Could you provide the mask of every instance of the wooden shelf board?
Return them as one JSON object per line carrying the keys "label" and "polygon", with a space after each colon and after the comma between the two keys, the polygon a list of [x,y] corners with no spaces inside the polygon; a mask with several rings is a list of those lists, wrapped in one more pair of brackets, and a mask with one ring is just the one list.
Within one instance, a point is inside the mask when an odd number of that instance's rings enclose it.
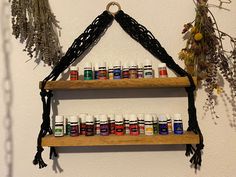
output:
{"label": "wooden shelf board", "polygon": [[[121,89],[142,88],[153,88],[174,87],[187,87],[190,85],[187,77],[171,77],[167,78],[158,78],[144,79],[146,78],[140,79],[130,79],[110,80],[88,80],[90,81],[84,80],[80,80],[72,81],[68,80],[64,81],[63,80],[55,81],[48,81],[46,84],[45,89],[52,90],[83,89]],[[42,81],[41,83],[40,81],[39,86],[41,88]],[[193,78],[196,85],[196,78]]]}
{"label": "wooden shelf board", "polygon": [[60,147],[67,146],[110,146],[131,145],[160,145],[181,144],[198,144],[199,142],[199,137],[198,135],[193,133],[194,132],[186,132],[182,135],[176,135],[172,133],[168,135],[159,135],[147,136],[143,135],[135,136],[126,135],[122,136],[111,135],[107,136],[81,136],[73,137],[69,136],[57,137],[52,136],[54,135],[49,135],[43,138],[42,141],[42,145],[45,146],[62,146]]}

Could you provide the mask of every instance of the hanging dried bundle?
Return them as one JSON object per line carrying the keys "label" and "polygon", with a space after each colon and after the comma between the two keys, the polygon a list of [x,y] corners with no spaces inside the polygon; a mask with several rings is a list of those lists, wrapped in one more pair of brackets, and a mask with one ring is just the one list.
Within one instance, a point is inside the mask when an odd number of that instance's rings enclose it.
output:
{"label": "hanging dried bundle", "polygon": [[38,64],[41,61],[48,65],[54,65],[58,62],[62,55],[60,43],[59,42],[57,30],[60,28],[54,14],[51,11],[48,0],[12,0],[11,4],[12,20],[13,35],[17,38],[19,38],[21,43],[25,42],[25,50],[31,58],[35,56],[35,60]]}
{"label": "hanging dried bundle", "polygon": [[[227,98],[233,109],[233,116],[235,117],[236,105],[235,107],[236,87],[236,39],[224,32],[219,29],[214,16],[209,9],[208,5],[207,0],[194,0],[196,7],[196,16],[194,21],[184,25],[183,33],[187,41],[186,46],[179,54],[179,58],[184,61],[187,71],[192,74],[197,76],[199,80],[202,80],[202,84],[206,92],[208,97],[206,101],[206,110],[210,110],[212,114],[213,118],[218,118],[214,109],[216,102],[217,94],[224,94]],[[222,78],[224,78],[229,84],[231,91],[230,96],[227,95],[223,88]],[[225,42],[230,42],[231,50],[226,50],[224,46]],[[220,1],[220,8],[223,3],[230,3],[230,1],[225,2]]]}

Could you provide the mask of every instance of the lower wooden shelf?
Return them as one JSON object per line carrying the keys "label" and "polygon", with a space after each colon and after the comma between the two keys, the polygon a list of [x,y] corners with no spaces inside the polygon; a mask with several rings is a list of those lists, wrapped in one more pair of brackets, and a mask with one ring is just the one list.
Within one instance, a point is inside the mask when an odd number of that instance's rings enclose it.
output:
{"label": "lower wooden shelf", "polygon": [[73,137],[69,136],[59,137],[55,137],[52,135],[45,136],[42,140],[42,146],[53,146],[57,147],[59,146],[63,147],[68,146],[110,146],[131,145],[154,145],[187,144],[198,144],[199,142],[199,137],[198,135],[193,133],[194,132],[184,132],[184,134],[180,135],[178,135],[171,133],[167,135],[161,135],[145,136],[147,135],[133,136],[128,135],[120,136],[113,135],[105,136],[81,136]]}

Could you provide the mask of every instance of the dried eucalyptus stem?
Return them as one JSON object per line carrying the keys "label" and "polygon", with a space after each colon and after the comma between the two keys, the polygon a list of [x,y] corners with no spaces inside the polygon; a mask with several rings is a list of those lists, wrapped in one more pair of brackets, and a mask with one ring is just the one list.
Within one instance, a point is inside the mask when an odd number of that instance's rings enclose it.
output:
{"label": "dried eucalyptus stem", "polygon": [[[211,112],[213,119],[218,117],[216,114],[215,109],[217,94],[223,93],[224,86],[221,81],[223,77],[228,83],[231,90],[230,97],[230,102],[233,109],[233,116],[235,117],[236,107],[235,109],[236,85],[236,39],[228,34],[220,30],[214,16],[208,7],[208,0],[194,0],[196,8],[196,16],[194,21],[186,24],[184,26],[183,32],[182,32],[187,40],[186,46],[179,54],[179,58],[185,62],[186,69],[192,74],[197,76],[199,80],[201,80],[207,94],[207,98],[205,108]],[[225,42],[229,42],[232,49],[226,50],[224,46]],[[222,8],[223,3],[229,3],[232,1],[223,1],[219,0],[220,4],[218,7]]]}
{"label": "dried eucalyptus stem", "polygon": [[11,5],[12,19],[12,23],[13,35],[17,38],[19,38],[21,43],[25,43],[25,50],[31,58],[34,57],[37,64],[41,61],[48,65],[55,65],[60,59],[62,55],[61,48],[59,41],[57,30],[61,29],[54,15],[51,11],[50,6],[48,0],[12,0]]}

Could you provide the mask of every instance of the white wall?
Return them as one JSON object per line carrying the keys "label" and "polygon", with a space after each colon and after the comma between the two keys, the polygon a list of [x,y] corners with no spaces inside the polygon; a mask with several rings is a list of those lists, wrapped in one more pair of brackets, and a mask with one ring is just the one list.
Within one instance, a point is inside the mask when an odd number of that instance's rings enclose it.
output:
{"label": "white wall", "polygon": [[[185,157],[184,146],[168,146],[126,147],[122,148],[112,147],[104,148],[98,147],[86,148],[60,148],[59,166],[64,170],[60,173],[53,170],[53,161],[48,160],[48,147],[44,152],[44,160],[48,163],[48,167],[41,170],[32,164],[36,148],[36,140],[41,122],[42,105],[39,95],[38,82],[49,74],[51,68],[40,65],[35,68],[36,64],[32,61],[25,63],[28,59],[26,53],[22,52],[23,45],[12,37],[11,42],[10,69],[13,85],[13,103],[10,114],[12,118],[13,134],[13,177],[41,177],[45,176],[84,177],[116,177],[120,176],[127,177],[159,176],[166,177],[188,177],[192,176],[201,177],[235,177],[236,154],[236,136],[235,127],[230,126],[231,115],[230,106],[226,107],[221,98],[216,108],[221,117],[215,123],[208,112],[205,117],[203,107],[206,96],[203,90],[198,90],[196,103],[199,123],[205,138],[205,146],[201,170],[196,173],[190,167],[189,158]],[[155,112],[159,113],[166,112],[172,113],[179,112],[183,114],[185,127],[187,127],[187,100],[183,89],[159,89],[161,90],[105,91],[89,91],[55,92],[54,98],[59,101],[58,107],[53,110],[55,114],[76,114],[80,112],[97,113],[105,112],[110,113],[124,112],[123,113]],[[177,54],[185,44],[182,40],[181,32],[183,24],[192,20],[195,16],[193,2],[188,0],[138,0],[119,0],[123,10],[150,30],[168,52],[179,64],[183,65],[177,58]],[[62,28],[62,35],[60,39],[64,53],[73,41],[92,21],[95,17],[102,13],[109,0],[72,0],[68,1],[62,0],[50,0],[50,4],[58,19]],[[151,59],[156,67],[159,62],[126,34],[115,21],[98,43],[78,65],[82,67],[85,61],[96,61],[100,60],[113,61],[118,59],[122,61],[136,59],[141,61],[145,58]],[[3,176],[7,176],[7,171],[4,146],[5,140],[9,132],[5,127],[6,117],[6,108],[3,89],[0,90],[0,116],[1,120],[0,137],[0,171]],[[216,17],[222,30],[236,36],[236,25],[235,21],[236,13],[236,3],[232,2],[228,7],[230,11],[211,9]],[[6,71],[4,56],[1,48],[0,72],[1,83],[5,77]],[[218,0],[212,0],[211,3],[218,3]]]}

